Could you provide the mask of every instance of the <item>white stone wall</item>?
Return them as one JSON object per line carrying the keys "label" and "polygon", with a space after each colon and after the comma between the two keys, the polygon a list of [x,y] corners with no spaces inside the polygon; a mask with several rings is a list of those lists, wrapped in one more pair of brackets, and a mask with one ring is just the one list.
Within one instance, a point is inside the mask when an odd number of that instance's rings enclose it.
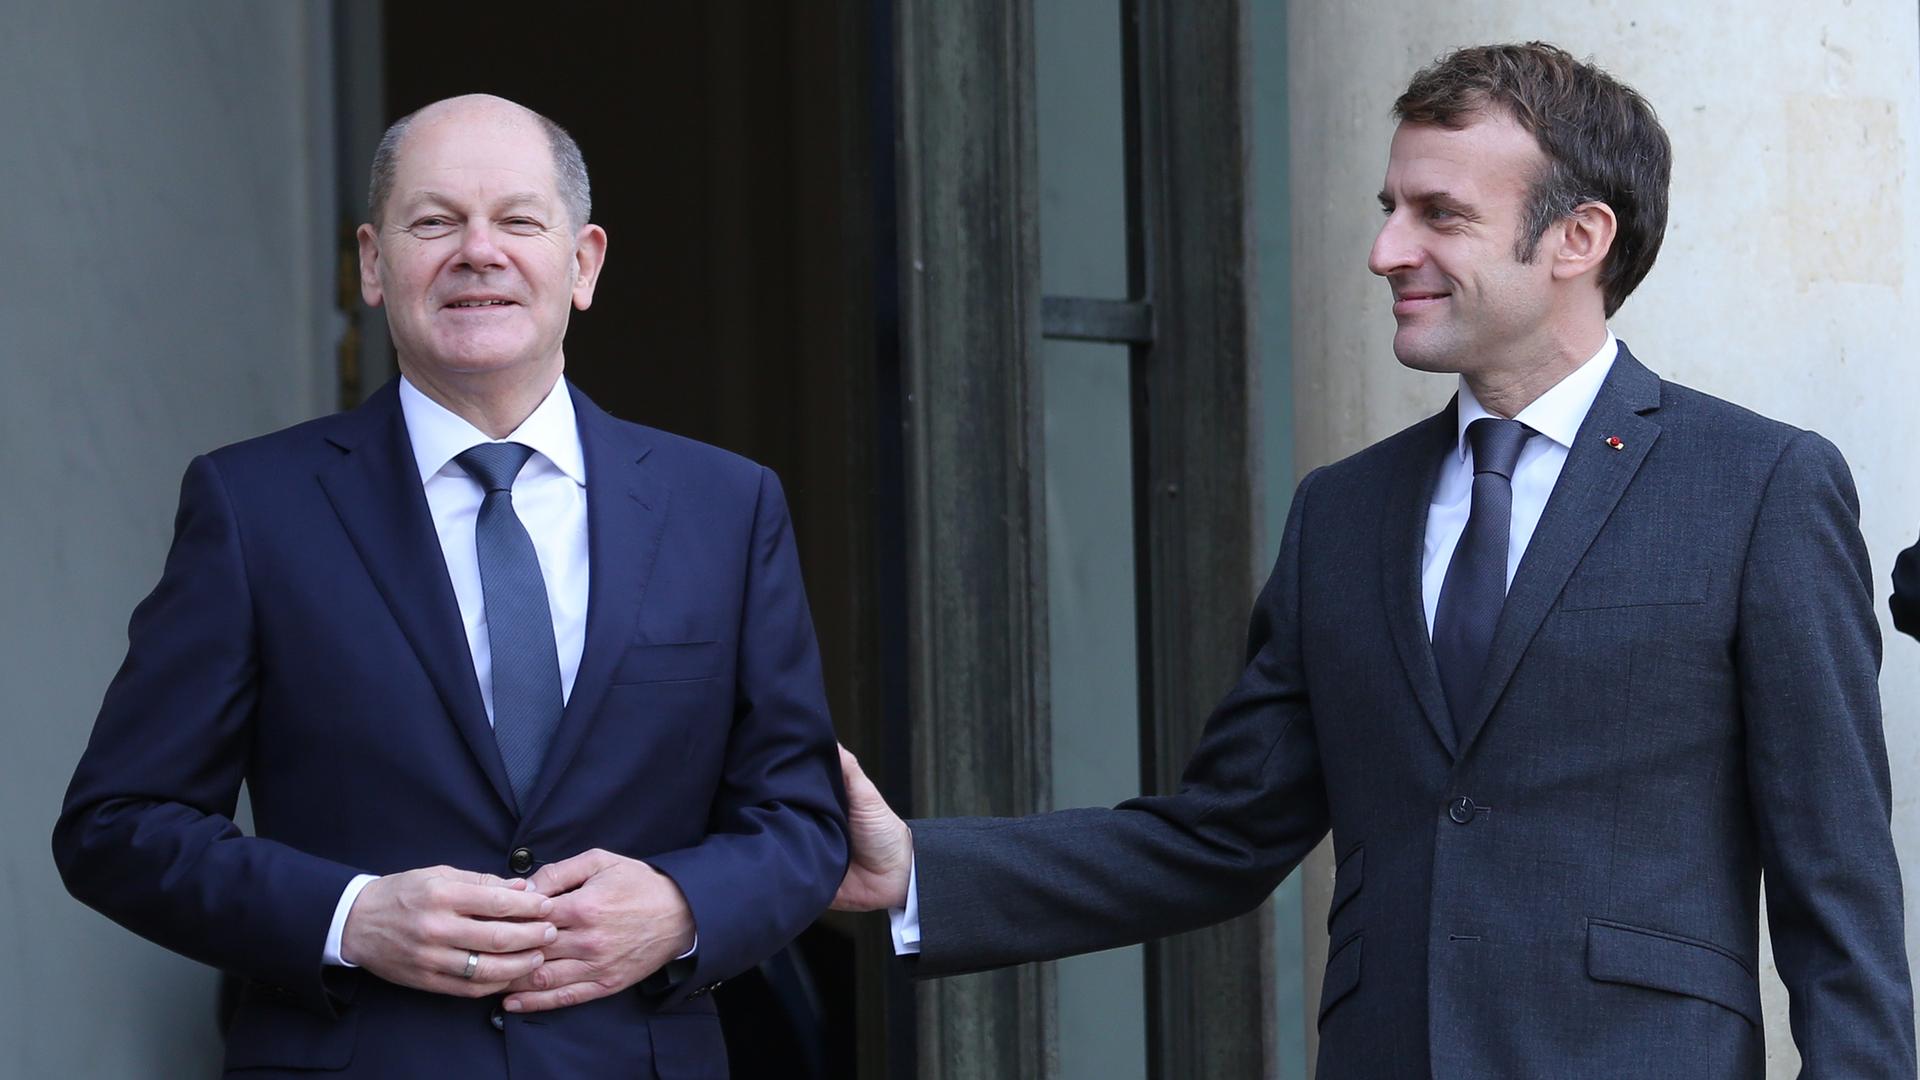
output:
{"label": "white stone wall", "polygon": [[206,0],[183,4],[112,0],[0,3],[0,190],[7,198],[0,256],[0,466],[5,478],[0,548],[0,938],[0,1077],[166,1078],[216,1075],[220,1058],[213,971],[134,937],[67,897],[48,847],[53,821],[105,688],[124,651],[128,615],[160,570],[182,473],[191,454],[330,410],[330,77],[326,4]]}
{"label": "white stone wall", "polygon": [[[1611,325],[1660,374],[1829,436],[1846,453],[1860,490],[1865,533],[1883,602],[1892,558],[1920,532],[1920,454],[1914,436],[1920,391],[1920,272],[1920,159],[1920,26],[1911,0],[1846,0],[1840,3],[1519,2],[1337,4],[1303,0],[1289,5],[1296,459],[1300,472],[1346,455],[1438,408],[1453,390],[1450,378],[1409,373],[1393,361],[1388,290],[1364,268],[1391,131],[1390,104],[1414,70],[1456,46],[1542,38],[1595,61],[1647,95],[1668,129],[1676,151],[1670,227],[1659,264]],[[1920,645],[1882,625],[1888,636],[1882,688],[1894,784],[1894,830],[1906,880],[1909,955],[1920,938]],[[1329,873],[1323,863],[1308,866],[1308,1031],[1317,1001]],[[1785,994],[1769,964],[1765,989],[1771,1076],[1793,1076],[1799,1064],[1787,1033]]]}

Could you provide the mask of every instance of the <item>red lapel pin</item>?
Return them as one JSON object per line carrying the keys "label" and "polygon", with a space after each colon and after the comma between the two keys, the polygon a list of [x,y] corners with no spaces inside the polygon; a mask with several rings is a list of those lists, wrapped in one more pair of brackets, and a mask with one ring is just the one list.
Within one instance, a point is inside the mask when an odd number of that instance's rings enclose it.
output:
{"label": "red lapel pin", "polygon": [[1625,445],[1623,441],[1616,436],[1608,436],[1605,440],[1606,445],[1616,451],[1621,451],[1625,449]]}

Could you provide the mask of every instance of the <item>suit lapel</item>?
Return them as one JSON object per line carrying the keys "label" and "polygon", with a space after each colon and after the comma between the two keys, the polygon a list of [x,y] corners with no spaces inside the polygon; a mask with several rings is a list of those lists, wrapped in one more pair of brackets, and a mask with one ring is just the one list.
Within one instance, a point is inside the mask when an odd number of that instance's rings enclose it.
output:
{"label": "suit lapel", "polygon": [[[1519,661],[1570,577],[1632,480],[1661,431],[1658,424],[1642,415],[1659,407],[1660,379],[1636,361],[1622,342],[1613,367],[1582,424],[1535,531],[1518,566],[1496,626],[1478,700],[1462,728],[1462,754],[1470,747],[1513,675]],[[1614,450],[1606,440],[1617,437],[1623,448]]]}
{"label": "suit lapel", "polygon": [[347,453],[336,463],[321,472],[318,479],[374,583],[426,671],[453,722],[504,804],[511,809],[515,804],[480,693],[461,618],[413,455],[394,381],[379,390],[330,441]]}
{"label": "suit lapel", "polygon": [[1406,444],[1404,457],[1393,470],[1393,485],[1386,503],[1381,556],[1387,618],[1395,645],[1419,704],[1440,743],[1451,756],[1458,756],[1454,731],[1438,675],[1425,615],[1421,576],[1427,518],[1438,469],[1445,455],[1457,439],[1456,406],[1452,404],[1420,425]]}
{"label": "suit lapel", "polygon": [[639,428],[619,423],[570,385],[586,464],[589,542],[589,600],[582,658],[569,699],[526,806],[525,818],[537,812],[578,750],[598,710],[615,670],[634,638],[636,622],[667,520],[671,490],[656,471],[642,464],[651,450]]}

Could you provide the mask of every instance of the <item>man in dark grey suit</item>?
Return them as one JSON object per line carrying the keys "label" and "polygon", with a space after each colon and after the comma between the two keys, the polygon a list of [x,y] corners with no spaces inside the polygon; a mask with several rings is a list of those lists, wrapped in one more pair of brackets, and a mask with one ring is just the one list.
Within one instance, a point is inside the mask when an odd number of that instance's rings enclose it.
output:
{"label": "man in dark grey suit", "polygon": [[1652,265],[1664,234],[1670,147],[1650,107],[1636,92],[1558,49],[1536,44],[1463,49],[1417,75],[1400,99],[1370,267],[1392,287],[1400,362],[1460,376],[1458,396],[1439,414],[1301,481],[1272,576],[1255,604],[1244,674],[1213,715],[1177,794],[1020,819],[899,822],[848,757],[856,861],[836,903],[845,908],[894,908],[898,946],[927,977],[1107,948],[1223,920],[1254,907],[1331,828],[1337,867],[1320,1022],[1320,1077],[1731,1077],[1763,1074],[1758,925],[1763,870],[1773,942],[1807,1076],[1915,1076],[1914,1022],[1877,686],[1879,640],[1853,482],[1829,441],[1658,378],[1605,325]]}

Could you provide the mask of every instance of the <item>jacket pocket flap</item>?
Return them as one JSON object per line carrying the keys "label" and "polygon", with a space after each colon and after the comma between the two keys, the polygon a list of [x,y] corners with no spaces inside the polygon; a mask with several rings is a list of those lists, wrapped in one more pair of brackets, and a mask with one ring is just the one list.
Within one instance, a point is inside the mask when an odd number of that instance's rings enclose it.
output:
{"label": "jacket pocket flap", "polygon": [[1704,569],[1668,567],[1634,571],[1611,570],[1574,575],[1564,587],[1559,604],[1562,611],[1591,610],[1645,606],[1700,604],[1707,599],[1708,575]]}
{"label": "jacket pocket flap", "polygon": [[1359,891],[1363,882],[1364,859],[1364,845],[1356,845],[1339,863],[1336,870],[1335,883],[1330,902],[1328,918],[1330,926],[1333,919]]}
{"label": "jacket pocket flap", "polygon": [[1357,934],[1347,940],[1329,956],[1326,965],[1321,998],[1318,1011],[1318,1018],[1322,1023],[1332,1007],[1354,991],[1359,986],[1361,970],[1362,936]]}
{"label": "jacket pocket flap", "polygon": [[1588,965],[1590,976],[1596,980],[1637,986],[1695,997],[1730,1009],[1758,1027],[1761,1022],[1759,989],[1755,974],[1740,960],[1712,945],[1674,935],[1600,920],[1589,920]]}
{"label": "jacket pocket flap", "polygon": [[704,679],[719,675],[722,666],[723,652],[721,643],[713,641],[651,644],[635,644],[628,647],[611,681],[615,684]]}
{"label": "jacket pocket flap", "polygon": [[225,1068],[229,1070],[264,1067],[321,1070],[341,1070],[350,1064],[355,1052],[356,1014],[351,1008],[338,1017],[329,1017],[295,1006],[282,1006],[253,997],[244,1001],[234,1017],[226,1042]]}

